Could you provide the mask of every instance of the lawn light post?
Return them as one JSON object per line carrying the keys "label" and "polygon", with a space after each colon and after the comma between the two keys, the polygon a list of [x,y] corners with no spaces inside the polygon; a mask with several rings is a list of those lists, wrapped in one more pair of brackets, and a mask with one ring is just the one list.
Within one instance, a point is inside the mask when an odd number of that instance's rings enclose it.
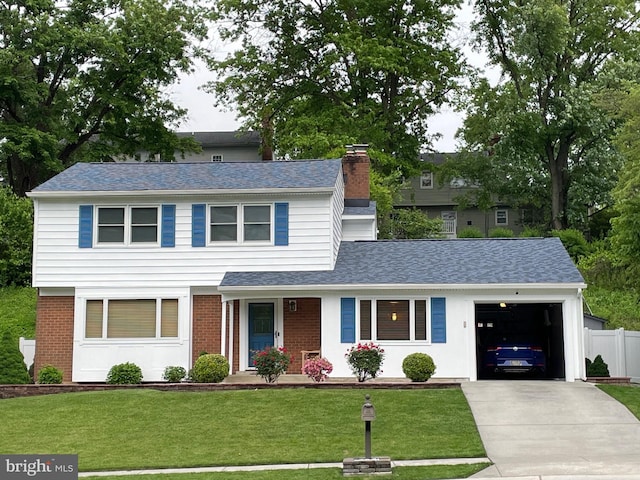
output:
{"label": "lawn light post", "polygon": [[365,402],[362,407],[361,419],[365,422],[365,458],[371,458],[371,423],[376,417],[375,409],[370,400],[370,395],[366,394],[365,397]]}
{"label": "lawn light post", "polygon": [[365,456],[362,458],[345,458],[343,462],[343,476],[350,476],[380,474],[392,474],[391,463],[390,457],[377,457],[373,458],[371,454],[371,422],[376,419],[376,414],[375,409],[370,400],[370,395],[367,394],[361,410],[361,419],[365,424]]}

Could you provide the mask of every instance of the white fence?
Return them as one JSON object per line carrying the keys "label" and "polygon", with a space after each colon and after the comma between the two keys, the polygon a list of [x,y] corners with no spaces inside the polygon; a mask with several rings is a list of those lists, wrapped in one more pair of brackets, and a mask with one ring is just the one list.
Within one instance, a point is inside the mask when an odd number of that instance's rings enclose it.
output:
{"label": "white fence", "polygon": [[36,340],[30,339],[25,339],[24,337],[20,337],[19,342],[19,348],[24,357],[24,361],[28,369],[32,365],[34,361]]}
{"label": "white fence", "polygon": [[632,331],[626,331],[622,328],[615,330],[592,330],[584,328],[585,357],[593,361],[597,355],[601,355],[602,359],[607,363],[611,377],[631,377],[631,382],[640,383],[640,332]]}

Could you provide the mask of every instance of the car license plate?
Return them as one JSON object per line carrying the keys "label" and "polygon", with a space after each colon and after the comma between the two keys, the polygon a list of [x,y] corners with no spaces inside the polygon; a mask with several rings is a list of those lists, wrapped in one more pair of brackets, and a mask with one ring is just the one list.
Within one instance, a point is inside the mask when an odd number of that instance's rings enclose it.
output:
{"label": "car license plate", "polygon": [[521,366],[525,363],[519,360],[510,360],[504,363],[509,366]]}

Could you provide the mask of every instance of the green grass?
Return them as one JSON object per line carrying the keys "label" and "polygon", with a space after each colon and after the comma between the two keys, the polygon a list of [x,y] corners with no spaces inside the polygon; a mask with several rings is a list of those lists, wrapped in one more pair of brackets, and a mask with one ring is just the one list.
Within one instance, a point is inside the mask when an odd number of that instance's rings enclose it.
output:
{"label": "green grass", "polygon": [[13,287],[0,288],[0,333],[6,329],[10,330],[16,338],[22,336],[30,339],[35,338],[36,306],[37,293],[35,288]]}
{"label": "green grass", "polygon": [[[341,469],[331,468],[323,468],[321,469],[285,470],[242,472],[207,473],[190,474],[162,474],[135,476],[143,480],[241,480],[245,479],[258,480],[344,480]],[[392,475],[379,476],[357,476],[358,480],[389,479],[416,480],[465,478],[489,466],[486,462],[480,464],[415,467],[394,467]],[[84,477],[89,479],[102,480],[132,480],[131,476],[102,476],[98,477]]]}
{"label": "green grass", "polygon": [[[4,453],[78,453],[80,471],[125,469],[290,463],[341,462],[343,458],[363,455],[364,424],[360,419],[360,411],[364,398],[363,390],[333,389],[301,389],[201,392],[163,392],[146,389],[66,394],[0,400],[0,451]],[[431,390],[376,390],[370,393],[378,416],[372,425],[372,454],[390,456],[393,460],[427,458],[477,457],[486,455],[465,397],[460,389],[435,389]]]}
{"label": "green grass", "polygon": [[640,420],[640,386],[636,385],[610,385],[602,384],[597,386],[603,391],[623,404]]}

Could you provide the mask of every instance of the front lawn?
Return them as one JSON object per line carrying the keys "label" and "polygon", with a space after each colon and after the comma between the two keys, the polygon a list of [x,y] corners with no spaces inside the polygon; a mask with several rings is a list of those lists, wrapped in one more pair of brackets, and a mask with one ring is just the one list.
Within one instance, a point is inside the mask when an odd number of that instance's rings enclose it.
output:
{"label": "front lawn", "polygon": [[640,420],[640,386],[636,385],[613,385],[601,384],[597,386],[603,391],[623,404]]}
{"label": "front lawn", "polygon": [[[292,463],[340,462],[346,457],[364,455],[363,424],[359,416],[366,391],[342,389],[298,389],[207,392],[164,392],[144,389],[66,394],[0,400],[0,453],[78,453],[80,471],[179,467]],[[370,392],[378,418],[372,423],[372,454],[390,456],[393,460],[426,458],[483,457],[485,453],[470,410],[461,389],[377,390]]]}

